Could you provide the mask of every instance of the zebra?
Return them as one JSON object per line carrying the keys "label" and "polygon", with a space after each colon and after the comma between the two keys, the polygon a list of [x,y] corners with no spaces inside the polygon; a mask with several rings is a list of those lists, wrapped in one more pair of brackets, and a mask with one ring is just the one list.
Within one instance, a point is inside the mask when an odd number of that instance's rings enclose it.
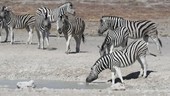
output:
{"label": "zebra", "polygon": [[38,8],[37,12],[35,13],[39,14],[43,14],[47,13],[50,19],[51,23],[55,23],[56,21],[56,26],[58,26],[57,23],[57,19],[58,21],[59,17],[63,15],[67,12],[74,15],[76,14],[74,9],[73,8],[73,4],[71,2],[67,2],[63,4],[59,7],[54,9],[51,9],[46,7],[42,7]]}
{"label": "zebra", "polygon": [[[135,40],[129,44],[126,48],[119,50],[117,50],[111,53],[112,54],[107,54],[99,58],[91,68],[91,71],[89,75],[86,79],[86,82],[89,83],[97,79],[99,73],[106,69],[110,69],[112,73],[112,86],[114,86],[115,82],[115,75],[117,75],[120,79],[122,84],[124,84],[120,69],[121,68],[127,67],[133,64],[136,60],[140,63],[141,67],[140,73],[138,77],[142,77],[145,78],[147,77],[147,65],[148,67],[146,60],[146,56],[148,52],[149,54],[148,47],[148,43],[141,39],[137,40]],[[155,55],[150,53],[150,55],[157,56]]]}
{"label": "zebra", "polygon": [[8,28],[9,28],[9,30],[11,33],[11,42],[9,43],[13,44],[14,42],[14,34],[13,30],[14,28],[19,29],[24,29],[24,28],[28,31],[29,35],[28,39],[27,40],[27,44],[31,44],[32,42],[32,38],[33,32],[35,21],[35,16],[29,14],[19,15],[14,14],[8,7],[4,6],[3,7],[1,11],[0,16],[4,19],[6,23]]}
{"label": "zebra", "polygon": [[83,42],[85,42],[84,33],[83,35],[85,28],[85,24],[84,20],[79,17],[76,16],[69,13],[68,13],[62,16],[60,16],[60,17],[57,23],[59,23],[56,25],[58,25],[57,29],[59,33],[59,34],[63,33],[66,40],[66,52],[64,53],[68,54],[71,50],[70,49],[70,41],[73,36],[76,42],[76,52],[80,52],[80,48],[81,40],[81,38]]}
{"label": "zebra", "polygon": [[[0,42],[3,43],[1,42],[7,42],[8,41],[8,37],[9,31],[5,21],[1,16],[0,18]],[[6,36],[4,41],[2,41],[1,37],[2,31],[2,29],[5,29],[6,33]]]}
{"label": "zebra", "polygon": [[[109,53],[112,53],[113,48],[116,47],[122,46],[123,48],[127,46],[128,38],[129,34],[129,30],[125,27],[118,27],[114,30],[108,29],[106,30],[107,34],[103,43],[102,44],[101,48],[99,47],[100,48],[99,51],[99,52],[101,56],[105,55]],[[106,54],[106,50],[107,48],[107,52]]]}
{"label": "zebra", "polygon": [[98,31],[99,35],[103,34],[108,28],[113,29],[117,28],[118,27],[123,26],[128,28],[130,33],[129,34],[129,38],[133,39],[137,39],[142,38],[147,42],[148,42],[149,37],[156,43],[157,47],[157,48],[159,51],[159,53],[161,53],[161,49],[162,45],[161,41],[158,37],[158,33],[156,24],[151,21],[147,20],[143,20],[135,21],[125,20],[124,18],[115,16],[102,16],[102,18],[100,20],[100,25]]}
{"label": "zebra", "polygon": [[35,19],[35,28],[37,32],[38,40],[38,48],[40,49],[44,49],[44,39],[45,39],[47,44],[47,48],[49,48],[49,33],[51,32],[49,32],[51,28],[51,25],[50,18],[49,18],[47,13],[45,14],[43,14],[39,15],[41,14],[36,14]]}

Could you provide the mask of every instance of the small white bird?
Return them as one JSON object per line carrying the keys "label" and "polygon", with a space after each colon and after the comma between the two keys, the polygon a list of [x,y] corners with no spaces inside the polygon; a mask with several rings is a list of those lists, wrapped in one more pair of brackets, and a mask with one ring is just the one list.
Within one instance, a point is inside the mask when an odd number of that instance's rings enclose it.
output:
{"label": "small white bird", "polygon": [[36,87],[34,83],[34,80],[30,80],[30,81],[19,82],[17,83],[17,87],[18,89],[31,88],[35,88]]}

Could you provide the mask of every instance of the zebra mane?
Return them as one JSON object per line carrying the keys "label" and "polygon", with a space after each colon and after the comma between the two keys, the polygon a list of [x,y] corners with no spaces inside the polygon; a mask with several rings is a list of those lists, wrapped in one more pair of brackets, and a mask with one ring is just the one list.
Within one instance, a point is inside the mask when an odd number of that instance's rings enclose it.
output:
{"label": "zebra mane", "polygon": [[68,4],[70,4],[71,7],[74,5],[70,2],[66,2],[64,3],[57,8],[61,8],[64,7]]}
{"label": "zebra mane", "polygon": [[104,18],[111,19],[115,18],[120,19],[125,19],[123,17],[115,16],[110,16],[104,15],[106,16],[102,16],[102,19],[106,19]]}
{"label": "zebra mane", "polygon": [[68,1],[68,2],[63,3],[61,6],[66,4],[70,4],[70,6],[74,6],[73,5],[72,3]]}

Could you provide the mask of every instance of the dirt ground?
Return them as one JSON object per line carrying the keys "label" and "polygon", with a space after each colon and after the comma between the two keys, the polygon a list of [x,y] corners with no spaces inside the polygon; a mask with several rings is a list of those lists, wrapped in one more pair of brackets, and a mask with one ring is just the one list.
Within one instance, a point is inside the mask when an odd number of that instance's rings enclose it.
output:
{"label": "dirt ground", "polygon": [[[145,79],[137,78],[138,73],[139,75],[140,66],[138,62],[129,67],[121,69],[125,84],[127,90],[123,91],[114,91],[110,88],[104,89],[52,89],[44,88],[29,90],[20,90],[16,89],[0,88],[0,96],[51,96],[67,96],[71,95],[78,96],[138,96],[170,96],[170,65],[169,61],[170,51],[168,51],[170,48],[170,32],[169,34],[170,26],[170,13],[168,8],[170,8],[169,3],[163,4],[153,5],[143,7],[142,3],[134,3],[126,5],[124,3],[112,5],[95,4],[95,8],[92,4],[85,3],[81,3],[79,6],[76,2],[75,4],[78,15],[85,19],[86,23],[85,35],[86,41],[84,45],[82,42],[81,48],[81,52],[76,54],[74,53],[75,49],[75,43],[72,37],[71,46],[72,54],[65,54],[65,40],[63,37],[59,38],[55,36],[55,28],[51,30],[50,45],[51,50],[41,50],[37,49],[37,37],[35,32],[32,45],[27,45],[25,44],[28,34],[23,30],[15,30],[15,44],[11,45],[9,43],[0,43],[0,79],[15,80],[33,79],[34,80],[51,80],[74,81],[79,81],[84,82],[90,71],[91,67],[99,57],[97,45],[101,45],[101,42],[103,42],[104,38],[103,36],[97,36],[97,31],[99,23],[99,18],[103,15],[116,15],[124,17],[130,19],[134,20],[143,19],[148,19],[154,21],[158,26],[159,36],[163,43],[162,54],[160,55],[156,49],[156,45],[150,40],[150,44],[149,48],[151,52],[157,54],[157,57],[147,56],[148,68],[148,77]],[[111,72],[108,70],[101,72],[98,79],[94,82],[106,82],[111,79]],[[24,12],[23,5],[16,7],[18,3],[13,5],[8,2],[6,4],[14,8],[15,12],[21,11]],[[27,6],[25,7],[30,8],[30,12],[37,7],[33,4],[34,8]],[[2,39],[4,39],[5,32],[3,32],[3,36]],[[86,8],[90,11],[84,12]],[[114,10],[114,12],[110,12],[107,10]],[[54,5],[50,7],[54,8]],[[101,12],[101,10],[105,10]]]}

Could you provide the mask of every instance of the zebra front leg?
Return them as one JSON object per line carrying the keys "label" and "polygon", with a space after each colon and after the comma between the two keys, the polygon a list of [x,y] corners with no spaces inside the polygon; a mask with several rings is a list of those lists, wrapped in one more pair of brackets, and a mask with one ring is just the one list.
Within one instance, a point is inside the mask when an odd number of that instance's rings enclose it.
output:
{"label": "zebra front leg", "polygon": [[72,35],[69,35],[67,40],[66,43],[66,52],[64,53],[69,54],[70,50],[70,41],[72,37]]}
{"label": "zebra front leg", "polygon": [[[113,82],[112,80],[112,87],[111,85],[112,89],[117,90],[125,90],[125,88],[123,80],[121,73],[120,67],[119,69],[117,66],[114,66],[113,69],[114,69],[116,74],[117,74],[121,81],[121,85],[120,83],[115,84],[114,82],[116,81]],[[111,80],[115,79],[115,74],[112,73],[112,77],[113,79]]]}
{"label": "zebra front leg", "polygon": [[112,53],[114,48],[114,47],[113,43],[110,47],[110,49],[109,53]]}
{"label": "zebra front leg", "polygon": [[45,40],[46,40],[47,45],[47,49],[49,49],[49,45],[50,47],[49,42],[49,32],[46,32]]}
{"label": "zebra front leg", "polygon": [[141,68],[138,78],[142,77],[142,76],[144,72],[144,66],[140,58],[138,57],[137,59],[141,66]]}
{"label": "zebra front leg", "polygon": [[5,42],[9,41],[8,40],[9,32],[9,28],[6,26],[5,25],[6,37],[4,41]]}
{"label": "zebra front leg", "polygon": [[147,67],[146,56],[141,56],[139,57],[141,62],[141,63],[143,66],[143,78],[146,78],[147,76]]}
{"label": "zebra front leg", "polygon": [[115,69],[117,74],[121,81],[121,83],[124,83],[121,73],[121,71],[119,67],[115,66],[114,69]]}
{"label": "zebra front leg", "polygon": [[142,77],[143,74],[143,78],[146,78],[147,74],[147,68],[146,57],[144,56],[139,56],[141,57],[137,58],[138,62],[140,63],[141,67],[140,73],[138,77]]}
{"label": "zebra front leg", "polygon": [[10,27],[11,37],[11,43],[9,44],[13,44],[14,42],[14,34],[13,29],[14,28]]}

